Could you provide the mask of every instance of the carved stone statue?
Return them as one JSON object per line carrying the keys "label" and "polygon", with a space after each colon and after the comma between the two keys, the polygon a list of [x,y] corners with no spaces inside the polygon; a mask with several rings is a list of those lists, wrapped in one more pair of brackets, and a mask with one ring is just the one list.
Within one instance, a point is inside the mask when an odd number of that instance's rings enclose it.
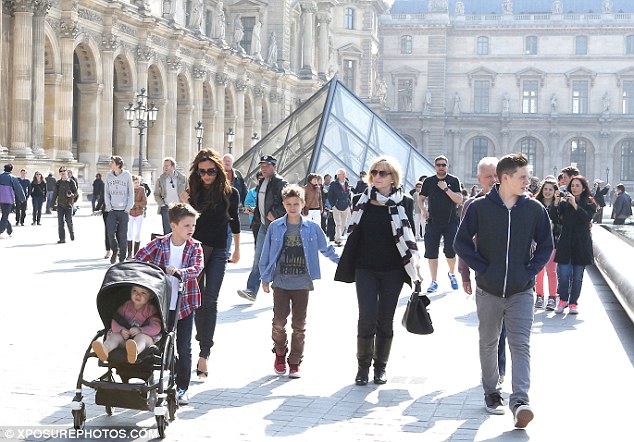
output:
{"label": "carved stone statue", "polygon": [[458,15],[464,15],[464,13],[465,9],[464,4],[462,1],[458,1],[455,6],[455,14]]}
{"label": "carved stone statue", "polygon": [[176,6],[177,0],[164,0],[163,3],[163,17],[173,20],[176,12]]}
{"label": "carved stone statue", "polygon": [[557,113],[558,109],[558,101],[557,96],[553,93],[550,100],[551,113]]}
{"label": "carved stone statue", "polygon": [[510,110],[510,97],[508,93],[505,93],[502,102],[502,113],[504,114],[508,114]]}
{"label": "carved stone statue", "polygon": [[513,7],[513,2],[510,0],[504,0],[502,6],[503,6],[503,10],[505,14],[510,14],[514,11],[512,11]]}
{"label": "carved stone statue", "polygon": [[447,12],[448,10],[448,1],[446,0],[428,0],[428,12]]}
{"label": "carved stone statue", "polygon": [[602,5],[602,12],[607,14],[612,13],[613,3],[613,1],[611,0],[603,0]]}
{"label": "carved stone statue", "polygon": [[241,18],[241,14],[237,14],[234,20],[233,39],[234,39],[233,43],[233,47],[239,51],[244,53],[244,50],[241,45],[241,42],[244,36],[244,29]]}
{"label": "carved stone statue", "polygon": [[553,14],[561,14],[563,11],[563,5],[561,1],[559,0],[557,0],[553,2],[551,11],[552,11]]}
{"label": "carved stone statue", "polygon": [[251,53],[255,59],[260,61],[262,60],[261,49],[262,51],[261,40],[261,31],[262,23],[258,20],[253,27],[252,36]]}
{"label": "carved stone statue", "polygon": [[190,18],[190,29],[196,32],[201,33],[201,27],[203,18],[204,10],[203,0],[195,0],[192,4],[192,10]]}
{"label": "carved stone statue", "polygon": [[602,111],[604,114],[608,114],[610,111],[610,98],[608,92],[607,93],[606,91],[602,97]]}
{"label": "carved stone statue", "polygon": [[269,38],[267,56],[266,60],[267,64],[273,66],[277,66],[278,50],[276,38],[276,34],[273,30],[270,34]]}
{"label": "carved stone statue", "polygon": [[454,96],[454,98],[452,114],[456,116],[461,114],[461,99],[458,92],[456,92]]}
{"label": "carved stone statue", "polygon": [[423,110],[424,113],[428,113],[431,111],[432,99],[432,95],[430,90],[427,90],[424,95]]}
{"label": "carved stone statue", "polygon": [[224,42],[226,33],[226,20],[222,1],[218,1],[216,8],[216,16],[214,38],[215,38]]}
{"label": "carved stone statue", "polygon": [[376,95],[380,103],[385,103],[387,96],[387,84],[384,78],[379,83],[378,81]]}

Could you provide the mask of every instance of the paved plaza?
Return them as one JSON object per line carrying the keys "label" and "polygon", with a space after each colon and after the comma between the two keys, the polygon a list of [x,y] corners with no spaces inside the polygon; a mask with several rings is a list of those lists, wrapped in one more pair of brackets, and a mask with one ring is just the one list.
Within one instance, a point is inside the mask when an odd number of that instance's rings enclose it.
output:
{"label": "paved plaza", "polygon": [[[634,326],[596,269],[587,270],[577,316],[556,315],[542,310],[536,312],[532,338],[532,376],[531,403],[536,417],[526,430],[514,430],[511,412],[496,417],[485,413],[480,378],[475,302],[462,291],[451,291],[447,277],[440,277],[440,291],[432,297],[431,313],[436,332],[428,337],[408,334],[400,323],[410,289],[404,288],[396,314],[394,347],[387,368],[389,380],[385,386],[354,386],[357,306],[354,286],[333,282],[334,264],[321,259],[323,279],[317,283],[309,301],[306,350],[301,380],[274,375],[271,347],[272,296],[261,292],[255,304],[247,304],[235,291],[244,288],[252,260],[253,240],[250,231],[242,231],[242,260],[237,264],[229,264],[219,300],[219,321],[210,360],[210,377],[203,383],[195,378],[190,388],[191,403],[177,410],[177,418],[167,429],[167,441],[258,441],[275,437],[290,441],[337,440],[346,441],[472,441],[575,441],[580,440],[631,441],[632,399],[634,395]],[[13,426],[72,426],[70,406],[84,351],[101,325],[94,302],[109,261],[104,258],[102,217],[89,216],[89,208],[84,205],[75,218],[76,241],[58,245],[56,215],[45,215],[41,226],[16,227],[11,238],[0,239],[2,282],[0,317],[1,376],[4,382],[0,394],[0,431]],[[105,428],[121,426],[156,427],[152,413],[117,409],[112,417],[94,403],[92,391],[85,388],[88,428]],[[150,205],[143,229],[143,242],[148,241],[151,232],[160,232],[160,218]],[[503,391],[506,400],[511,390],[510,363]],[[94,361],[86,376],[101,375]],[[446,264],[441,260],[440,276],[446,272]]]}

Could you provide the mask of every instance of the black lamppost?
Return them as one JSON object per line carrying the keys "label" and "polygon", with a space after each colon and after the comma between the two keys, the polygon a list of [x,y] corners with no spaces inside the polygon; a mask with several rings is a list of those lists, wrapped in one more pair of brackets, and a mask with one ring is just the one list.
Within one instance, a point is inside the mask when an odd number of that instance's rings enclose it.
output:
{"label": "black lamppost", "polygon": [[[142,174],[143,154],[143,137],[146,128],[154,127],[157,117],[158,108],[153,102],[148,109],[147,100],[146,89],[142,88],[139,94],[137,94],[137,100],[136,107],[131,101],[124,111],[125,118],[128,122],[130,127],[139,129],[139,154],[138,173],[141,178]],[[132,124],[136,121],[136,125]]]}
{"label": "black lamppost", "polygon": [[255,132],[254,132],[252,137],[251,138],[252,142],[252,146],[254,146],[259,140],[260,139],[257,133]]}
{"label": "black lamppost", "polygon": [[197,146],[199,151],[201,150],[203,137],[204,133],[204,130],[202,121],[198,121],[195,127],[195,131],[197,140]]}
{"label": "black lamppost", "polygon": [[555,165],[553,168],[553,176],[555,177],[555,181],[557,179],[558,171],[557,167]]}
{"label": "black lamppost", "polygon": [[608,168],[606,168],[606,185],[609,184],[609,173],[610,169]]}
{"label": "black lamppost", "polygon": [[232,152],[233,145],[235,134],[233,128],[228,128],[226,135],[227,135],[228,149],[230,155]]}

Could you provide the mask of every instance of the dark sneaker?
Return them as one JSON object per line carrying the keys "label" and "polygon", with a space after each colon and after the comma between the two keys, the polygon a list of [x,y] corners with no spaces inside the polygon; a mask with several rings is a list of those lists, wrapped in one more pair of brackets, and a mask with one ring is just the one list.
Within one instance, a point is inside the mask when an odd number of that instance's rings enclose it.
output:
{"label": "dark sneaker", "polygon": [[459,287],[455,274],[448,273],[448,276],[450,280],[451,286],[453,290],[457,290]]}
{"label": "dark sneaker", "polygon": [[111,255],[110,262],[111,264],[115,264],[117,260],[117,253],[115,252],[113,252],[112,257]]}
{"label": "dark sneaker", "polygon": [[255,302],[256,298],[257,295],[253,292],[249,290],[238,290],[237,293],[239,296],[252,302]]}
{"label": "dark sneaker", "polygon": [[543,309],[544,307],[544,296],[540,296],[538,295],[536,299],[535,306],[536,309]]}
{"label": "dark sneaker", "polygon": [[556,308],[557,301],[556,303],[557,298],[555,297],[549,297],[547,302],[546,309],[546,310],[550,311],[554,311]]}
{"label": "dark sneaker", "polygon": [[522,429],[526,427],[534,417],[534,414],[531,409],[529,405],[525,403],[518,403],[514,408],[514,418],[515,428]]}
{"label": "dark sneaker", "polygon": [[293,379],[299,378],[301,377],[300,368],[300,364],[290,364],[289,362],[289,378],[295,378]]}
{"label": "dark sneaker", "polygon": [[286,362],[285,355],[280,355],[276,353],[275,355],[274,370],[276,374],[281,375],[285,374],[286,372]]}
{"label": "dark sneaker", "polygon": [[485,396],[485,407],[487,412],[491,414],[500,415],[505,414],[504,403],[503,398],[499,392],[495,392]]}

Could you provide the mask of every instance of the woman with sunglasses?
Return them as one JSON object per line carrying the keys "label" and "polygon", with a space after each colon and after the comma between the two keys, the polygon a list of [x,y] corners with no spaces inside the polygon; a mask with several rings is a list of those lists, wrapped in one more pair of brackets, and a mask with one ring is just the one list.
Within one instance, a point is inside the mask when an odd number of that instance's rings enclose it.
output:
{"label": "woman with sunglasses", "polygon": [[181,202],[188,202],[200,213],[193,237],[202,243],[204,255],[204,268],[199,281],[202,297],[202,305],[195,311],[196,338],[199,342],[200,350],[196,374],[203,379],[208,376],[208,360],[216,326],[218,297],[225,273],[227,261],[227,226],[230,226],[235,246],[230,262],[237,263],[240,257],[240,225],[238,211],[240,196],[237,190],[228,182],[220,155],[211,149],[205,148],[198,152],[192,163],[188,180],[189,190],[181,195]]}
{"label": "woman with sunglasses", "polygon": [[33,220],[32,225],[41,225],[42,206],[46,198],[47,191],[46,190],[46,183],[42,175],[39,171],[36,171],[32,179],[30,192],[32,200],[33,214]]}
{"label": "woman with sunglasses", "polygon": [[569,314],[578,314],[577,302],[580,295],[585,267],[593,263],[593,252],[590,228],[592,219],[596,211],[596,206],[586,178],[580,175],[572,177],[567,187],[567,191],[564,195],[558,207],[559,217],[561,224],[561,232],[557,246],[554,260],[557,264],[559,302],[555,310],[555,314],[560,314],[569,307]]}
{"label": "woman with sunglasses", "polygon": [[356,385],[367,385],[370,366],[374,358],[374,384],[383,384],[387,382],[386,369],[393,338],[393,317],[403,284],[423,280],[419,272],[418,253],[414,231],[413,198],[401,189],[401,168],[393,158],[382,156],[375,160],[370,167],[369,185],[365,192],[354,196],[349,235],[335,275],[335,280],[345,282],[356,282],[356,287],[359,313],[357,331],[357,350],[358,370],[355,380]]}

